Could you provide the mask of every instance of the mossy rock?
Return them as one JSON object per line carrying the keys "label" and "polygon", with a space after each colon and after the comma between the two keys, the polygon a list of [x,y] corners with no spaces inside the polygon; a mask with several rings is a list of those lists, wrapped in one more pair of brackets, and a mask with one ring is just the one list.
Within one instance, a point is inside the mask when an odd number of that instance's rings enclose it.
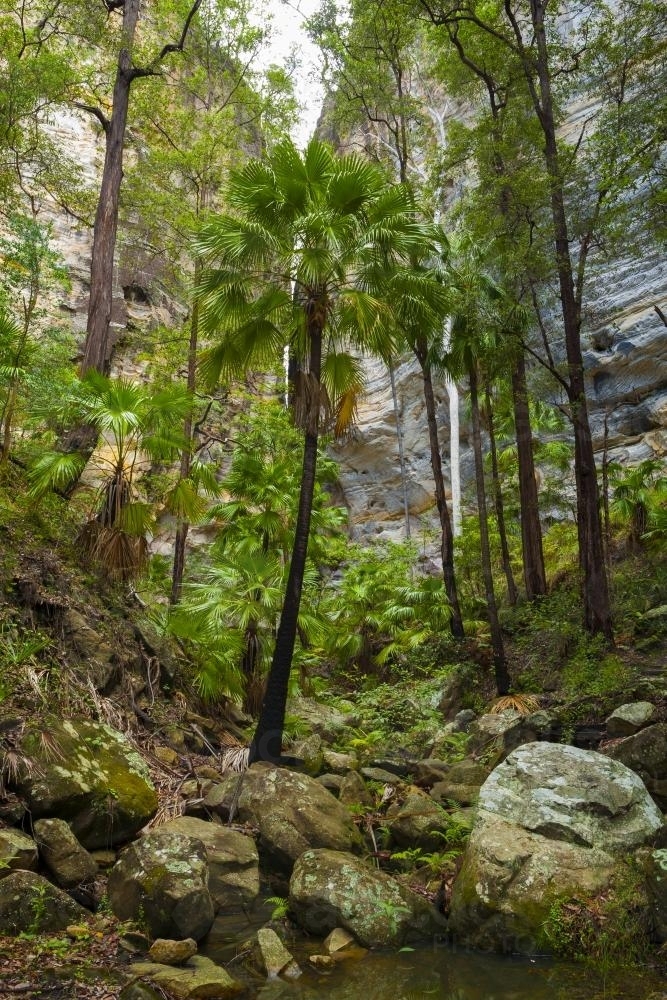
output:
{"label": "mossy rock", "polygon": [[141,838],[126,849],[109,876],[108,887],[109,902],[114,913],[121,920],[143,921],[151,937],[178,940],[189,938],[199,941],[207,934],[213,922],[215,911],[208,887],[209,873],[205,847],[201,840],[178,833],[163,833],[156,831]]}
{"label": "mossy rock", "polygon": [[34,819],[55,817],[66,820],[77,839],[87,849],[106,848],[128,840],[150,820],[157,810],[158,800],[146,764],[123,734],[104,724],[87,721],[69,721],[47,720],[40,731],[29,727],[21,742],[21,752],[31,762],[31,766],[24,766],[16,786],[18,792],[25,798]]}
{"label": "mossy rock", "polygon": [[53,885],[42,876],[30,871],[14,871],[0,882],[0,934],[13,936],[23,933],[38,933],[60,931],[72,924],[81,924],[88,916],[87,911],[80,906],[67,894]]}
{"label": "mossy rock", "polygon": [[409,940],[430,937],[445,930],[446,922],[430,903],[400,884],[388,874],[371,867],[357,857],[341,852],[321,849],[307,851],[297,860],[290,882],[289,898],[290,910],[301,927],[310,933],[325,936],[337,927],[348,931],[364,947],[396,947]]}

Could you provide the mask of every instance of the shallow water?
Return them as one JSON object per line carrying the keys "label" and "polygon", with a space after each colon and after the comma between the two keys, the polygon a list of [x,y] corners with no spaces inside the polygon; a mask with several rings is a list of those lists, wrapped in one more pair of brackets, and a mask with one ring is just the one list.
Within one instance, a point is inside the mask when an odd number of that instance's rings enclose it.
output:
{"label": "shallow water", "polygon": [[[650,1000],[667,1000],[667,986],[664,979],[649,971],[620,971],[606,976],[585,966],[544,960],[482,955],[438,943],[400,952],[367,952],[364,957],[342,960],[333,970],[325,972],[314,968],[308,962],[308,955],[322,953],[321,942],[316,939],[297,938],[287,946],[303,970],[303,976],[292,982],[254,980],[254,995],[263,1000],[405,1000],[434,997],[438,1000]],[[257,919],[246,921],[239,915],[234,918],[218,919],[202,951],[214,960],[226,965],[233,976],[247,981],[247,973],[233,957],[243,941],[248,939],[257,926]]]}

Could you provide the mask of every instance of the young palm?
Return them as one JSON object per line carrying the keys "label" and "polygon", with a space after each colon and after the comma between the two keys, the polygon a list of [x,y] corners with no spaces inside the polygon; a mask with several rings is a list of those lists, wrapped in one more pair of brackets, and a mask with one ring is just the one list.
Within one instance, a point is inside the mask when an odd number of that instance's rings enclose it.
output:
{"label": "young palm", "polygon": [[[146,534],[154,527],[154,505],[137,500],[136,482],[139,470],[149,462],[172,462],[184,445],[181,424],[191,405],[189,394],[183,387],[172,386],[156,391],[144,385],[125,378],[109,378],[91,369],[62,402],[60,415],[64,421],[85,421],[104,442],[95,462],[95,470],[99,483],[93,513],[79,535],[79,544],[111,578],[126,580],[136,576],[144,566],[148,551]],[[31,470],[32,494],[38,496],[51,489],[66,489],[73,482],[77,482],[86,463],[85,457],[77,453],[50,452],[44,455]],[[192,518],[201,504],[192,483],[181,483],[164,498],[165,506],[179,516],[184,510]]]}
{"label": "young palm", "polygon": [[205,325],[221,336],[218,344],[207,352],[202,365],[210,380],[276,364],[288,342],[297,370],[293,388],[295,417],[305,433],[299,506],[285,597],[265,695],[249,758],[280,761],[287,692],[295,642],[309,535],[319,433],[324,419],[340,431],[352,418],[361,383],[359,363],[346,351],[350,347],[389,356],[394,339],[392,308],[387,293],[391,275],[434,242],[434,229],[417,221],[413,200],[407,186],[388,184],[378,168],[356,156],[339,157],[325,144],[313,139],[302,156],[289,140],[278,145],[267,159],[250,161],[232,180],[228,201],[235,213],[216,218],[201,232],[198,249],[210,263],[199,286]]}

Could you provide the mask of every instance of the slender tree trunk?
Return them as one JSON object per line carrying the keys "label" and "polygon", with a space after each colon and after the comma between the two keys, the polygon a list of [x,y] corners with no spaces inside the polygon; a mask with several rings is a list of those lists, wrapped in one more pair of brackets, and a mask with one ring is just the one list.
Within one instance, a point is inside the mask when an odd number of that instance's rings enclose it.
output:
{"label": "slender tree trunk", "polygon": [[112,114],[105,127],[105,158],[94,226],[89,304],[85,347],[81,369],[82,375],[91,368],[108,375],[112,349],[109,339],[112,303],[114,254],[116,241],[120,192],[123,173],[123,155],[131,86],[134,76],[132,66],[132,53],[140,7],[140,0],[125,0],[123,7],[122,45],[119,52],[112,101]]}
{"label": "slender tree trunk", "polygon": [[0,466],[8,463],[10,454],[11,444],[11,432],[18,391],[17,381],[14,377],[11,381],[6,405],[4,413],[4,426],[3,431],[2,454],[0,457]]}
{"label": "slender tree trunk", "polygon": [[611,573],[611,519],[609,509],[609,411],[605,409],[604,416],[604,445],[602,451],[602,509],[604,529],[604,549],[605,561],[607,568],[607,573]]}
{"label": "slender tree trunk", "polygon": [[473,443],[475,459],[476,486],[480,534],[482,569],[487,607],[487,613],[491,635],[497,695],[505,695],[509,689],[509,677],[506,663],[503,639],[499,621],[493,580],[488,529],[488,515],[486,502],[478,393],[477,371],[472,367],[469,373],[472,417]]}
{"label": "slender tree trunk", "polygon": [[434,480],[436,500],[441,529],[441,556],[445,588],[450,606],[450,628],[453,636],[460,639],[465,636],[456,583],[454,567],[454,540],[446,497],[437,424],[435,401],[430,369],[427,359],[426,344],[415,345],[414,351],[421,368],[423,379],[423,388],[429,436],[431,467]]}
{"label": "slender tree trunk", "polygon": [[405,537],[409,540],[411,536],[409,506],[406,469],[404,451],[403,436],[400,418],[393,365],[389,361],[388,366],[392,395],[393,406],[395,418],[401,479],[403,499],[405,530]]}
{"label": "slender tree trunk", "polygon": [[[450,439],[450,472],[452,503],[452,525],[454,538],[461,536],[462,526],[461,491],[460,447],[459,393],[457,385],[450,375],[445,373],[445,384],[448,395],[449,405]],[[444,355],[451,349],[451,320],[449,316],[446,320],[443,333],[442,345]]]}
{"label": "slender tree trunk", "polygon": [[[173,606],[180,602],[185,562],[186,546],[189,524],[186,520],[181,520],[178,525],[174,545],[174,555],[172,573],[172,584],[169,604]],[[194,394],[196,386],[196,370],[199,324],[199,301],[196,292],[193,299],[190,330],[187,371],[187,387],[194,404]],[[179,476],[181,480],[186,479],[190,473],[192,458],[193,434],[193,420],[191,410],[184,422],[184,433],[185,445],[181,454]],[[194,287],[197,288],[201,275],[201,263],[197,258],[194,270]]]}
{"label": "slender tree trunk", "polygon": [[593,634],[601,633],[613,643],[613,631],[609,593],[604,554],[596,466],[586,398],[584,372],[580,338],[580,309],[575,291],[572,261],[570,256],[569,233],[565,208],[563,179],[557,142],[549,63],[549,56],[544,20],[545,0],[531,0],[531,12],[537,50],[536,68],[539,82],[541,100],[538,104],[538,112],[545,142],[544,156],[551,187],[551,210],[569,378],[568,394],[574,433],[575,453],[574,457],[577,498],[577,521],[580,565],[581,569],[585,627]]}
{"label": "slender tree trunk", "polygon": [[[281,758],[283,732],[290,673],[297,631],[298,618],[306,561],[315,483],[318,443],[319,409],[319,394],[315,394],[315,401],[305,434],[301,486],[294,540],[284,600],[274,651],[259,719],[249,752],[249,765],[258,760],[279,763]],[[322,329],[317,320],[310,320],[310,355],[309,374],[319,386],[321,373]]]}
{"label": "slender tree trunk", "polygon": [[503,500],[498,468],[497,451],[491,394],[487,383],[485,387],[485,398],[492,470],[492,480],[495,510],[498,528],[503,566],[507,587],[508,601],[513,608],[517,602],[517,590],[512,569],[507,534]]}
{"label": "slender tree trunk", "polygon": [[543,551],[537,484],[535,471],[524,353],[520,350],[511,376],[513,409],[517,448],[520,511],[524,583],[528,600],[532,601],[546,594],[547,588]]}

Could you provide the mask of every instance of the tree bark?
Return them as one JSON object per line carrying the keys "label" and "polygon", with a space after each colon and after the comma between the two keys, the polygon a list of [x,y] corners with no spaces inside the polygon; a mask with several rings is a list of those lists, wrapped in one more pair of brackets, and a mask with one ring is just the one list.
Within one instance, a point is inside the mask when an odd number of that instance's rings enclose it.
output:
{"label": "tree bark", "polygon": [[403,441],[403,435],[400,420],[394,370],[391,360],[388,365],[392,395],[393,406],[396,425],[396,430],[403,499],[405,530],[405,536],[408,541],[411,537],[409,505],[406,470]]}
{"label": "tree bark", "polygon": [[575,477],[577,496],[577,524],[584,611],[584,625],[593,634],[602,634],[613,644],[613,631],[609,593],[605,562],[596,467],[586,399],[583,361],[580,338],[580,304],[577,300],[569,244],[569,232],[565,208],[563,179],[557,143],[547,41],[544,20],[545,0],[531,0],[531,13],[537,51],[536,67],[540,90],[540,99],[536,107],[545,140],[545,161],[551,187],[551,210],[569,379],[568,392],[575,446]]}
{"label": "tree bark", "polygon": [[94,226],[89,304],[85,347],[81,368],[82,375],[92,368],[108,375],[113,345],[108,342],[112,305],[114,252],[116,243],[120,192],[123,173],[123,155],[131,86],[133,78],[132,52],[140,9],[140,0],[125,0],[123,7],[122,43],[119,52],[113,92],[111,116],[105,126],[105,158]]}
{"label": "tree bark", "polygon": [[494,502],[500,542],[503,568],[506,580],[509,605],[513,607],[517,604],[517,590],[512,569],[507,534],[503,500],[498,468],[497,451],[491,394],[487,383],[485,390],[485,398],[492,470],[492,479]]}
{"label": "tree bark", "polygon": [[[171,606],[177,605],[180,601],[185,563],[186,546],[189,524],[185,519],[178,524],[175,540],[170,601]],[[194,404],[194,394],[196,386],[196,370],[199,324],[199,301],[195,291],[192,309],[188,352],[187,375],[187,387]],[[184,422],[183,428],[185,443],[181,456],[179,475],[180,480],[186,479],[190,473],[192,458],[193,432],[193,423],[192,412],[190,412]],[[194,270],[194,286],[196,291],[201,275],[201,264],[197,258]]]}
{"label": "tree bark", "polygon": [[513,406],[517,451],[523,567],[523,576],[527,599],[532,601],[546,594],[547,590],[541,530],[537,484],[535,473],[532,436],[526,379],[525,357],[522,349],[518,354],[511,378]]}
{"label": "tree bark", "polygon": [[459,602],[454,569],[454,540],[446,497],[437,425],[436,410],[430,367],[427,358],[427,348],[425,342],[414,346],[413,350],[421,368],[423,379],[423,388],[429,436],[431,468],[434,480],[436,500],[441,529],[441,557],[445,587],[450,607],[450,627],[453,637],[460,639],[465,635]]}
{"label": "tree bark", "polygon": [[[259,718],[249,751],[249,765],[258,760],[280,764],[285,714],[291,667],[296,638],[299,611],[305,570],[315,483],[318,444],[319,402],[318,397],[305,435],[301,484],[294,540],[284,600],[273,656]],[[310,352],[309,374],[319,385],[321,374],[322,328],[316,317],[309,322]]]}
{"label": "tree bark", "polygon": [[472,367],[469,374],[472,416],[473,443],[475,457],[475,472],[480,534],[482,569],[487,607],[487,615],[490,628],[497,695],[507,694],[509,687],[509,679],[501,630],[499,621],[493,580],[488,528],[488,516],[485,490],[478,392],[478,381],[476,369]]}

